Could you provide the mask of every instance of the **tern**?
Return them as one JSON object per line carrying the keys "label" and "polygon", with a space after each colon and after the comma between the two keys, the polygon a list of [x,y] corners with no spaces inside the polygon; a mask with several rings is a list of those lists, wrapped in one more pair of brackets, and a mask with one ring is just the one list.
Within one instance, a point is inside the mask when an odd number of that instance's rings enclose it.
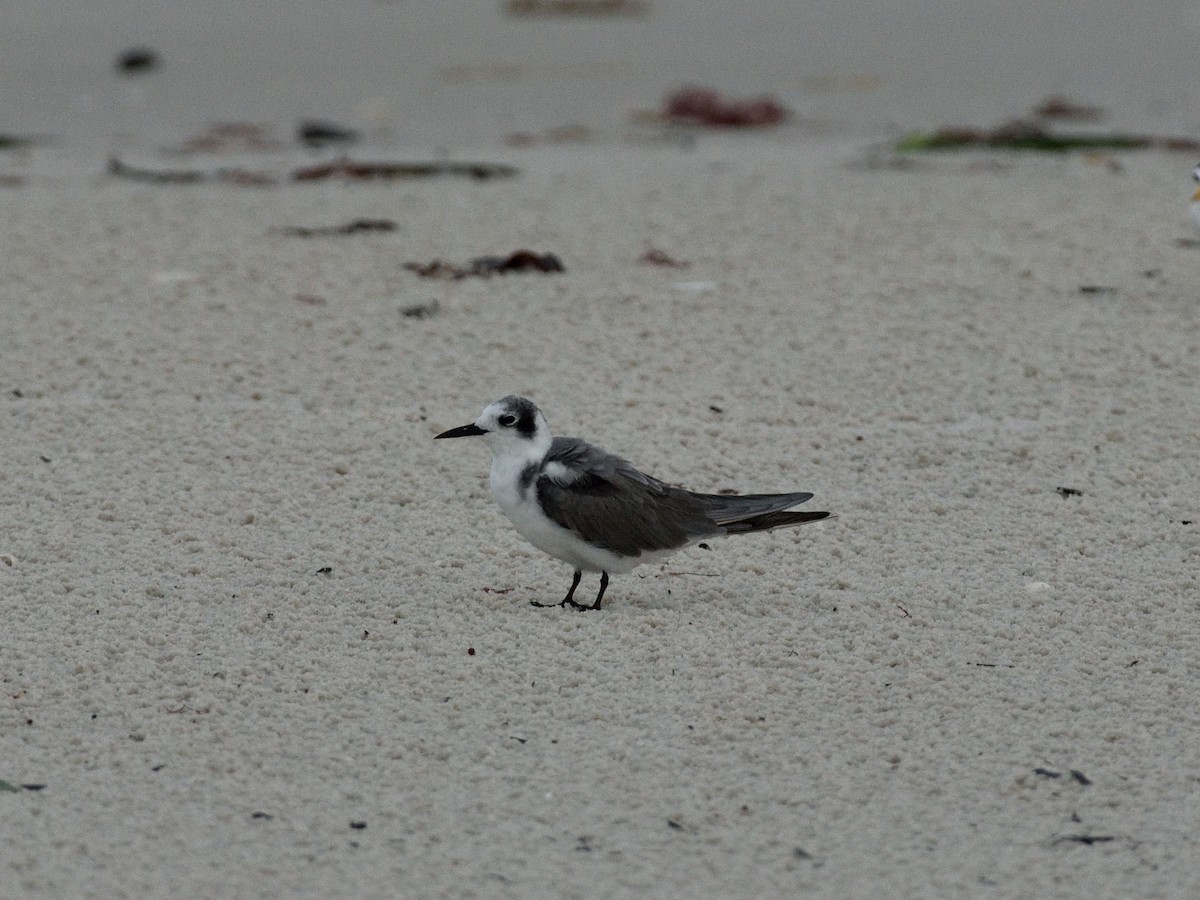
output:
{"label": "tern", "polygon": [[[435,439],[482,436],[492,451],[489,485],[492,495],[518,532],[536,548],[574,567],[574,577],[567,595],[557,605],[530,601],[534,607],[570,607],[581,610],[599,610],[611,574],[623,574],[642,564],[657,562],[684,547],[713,537],[773,530],[829,518],[829,511],[790,511],[813,497],[811,493],[728,495],[696,493],[667,484],[637,470],[629,462],[575,437],[553,437],[545,417],[531,400],[511,394],[488,405],[474,422],[438,434]],[[592,605],[580,604],[573,599],[583,571],[600,572],[600,588]]]}

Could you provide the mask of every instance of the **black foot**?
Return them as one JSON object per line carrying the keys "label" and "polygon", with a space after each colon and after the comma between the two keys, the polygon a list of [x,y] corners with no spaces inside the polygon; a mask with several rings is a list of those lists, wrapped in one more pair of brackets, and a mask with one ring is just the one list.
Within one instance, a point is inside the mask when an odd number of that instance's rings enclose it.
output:
{"label": "black foot", "polygon": [[575,570],[572,584],[565,598],[558,603],[548,604],[535,601],[530,601],[532,606],[540,608],[565,607],[568,605],[578,609],[587,607],[582,607],[573,600],[573,595],[581,579],[582,573],[580,570]]}
{"label": "black foot", "polygon": [[580,582],[582,574],[580,570],[575,570],[572,584],[566,596],[559,603],[551,604],[542,603],[535,600],[530,601],[531,605],[538,608],[567,607],[582,611],[597,611],[601,609],[601,602],[608,585],[609,578],[607,572],[602,572],[599,591],[593,604],[587,605],[578,603],[573,599],[573,595]]}
{"label": "black foot", "polygon": [[571,596],[574,590],[574,584],[571,593],[563,600],[563,605],[569,605],[576,610],[587,611],[597,611],[601,609],[601,601],[608,585],[609,578],[607,572],[601,572],[600,589],[593,604],[589,605],[580,604],[574,601]]}

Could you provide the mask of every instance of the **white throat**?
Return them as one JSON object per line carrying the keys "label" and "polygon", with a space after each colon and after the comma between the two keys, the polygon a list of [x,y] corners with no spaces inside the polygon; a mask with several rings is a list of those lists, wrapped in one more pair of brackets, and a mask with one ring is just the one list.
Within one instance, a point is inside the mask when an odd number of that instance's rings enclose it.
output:
{"label": "white throat", "polygon": [[519,438],[513,434],[491,435],[492,463],[489,478],[489,488],[497,501],[507,513],[523,499],[523,487],[528,488],[530,481],[527,471],[531,466],[539,466],[550,448],[553,439],[545,426],[538,428],[530,438]]}

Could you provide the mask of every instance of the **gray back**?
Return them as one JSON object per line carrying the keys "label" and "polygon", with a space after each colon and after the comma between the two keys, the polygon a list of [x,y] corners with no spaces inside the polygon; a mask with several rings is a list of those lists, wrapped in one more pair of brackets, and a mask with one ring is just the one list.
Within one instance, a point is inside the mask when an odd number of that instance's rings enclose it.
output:
{"label": "gray back", "polygon": [[577,533],[588,542],[624,556],[636,556],[644,552],[678,548],[695,539],[720,533],[721,529],[708,513],[706,505],[697,495],[672,487],[638,471],[627,461],[576,438],[559,437],[554,440],[545,462],[562,464],[569,472],[558,479],[543,472],[536,479],[537,497],[547,515],[558,524]]}

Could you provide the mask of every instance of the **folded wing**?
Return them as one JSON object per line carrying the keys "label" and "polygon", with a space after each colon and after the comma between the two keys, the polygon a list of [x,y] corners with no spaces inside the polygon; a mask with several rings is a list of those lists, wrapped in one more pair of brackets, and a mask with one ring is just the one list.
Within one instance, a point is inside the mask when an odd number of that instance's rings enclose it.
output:
{"label": "folded wing", "polygon": [[729,495],[699,494],[673,487],[636,470],[629,462],[575,438],[556,438],[536,482],[537,496],[545,513],[559,525],[574,532],[591,543],[624,556],[678,548],[696,540],[724,534],[746,533],[802,524],[828,517],[828,512],[787,512],[791,508],[812,498],[812,493]]}
{"label": "folded wing", "polygon": [[623,556],[636,556],[642,553],[679,548],[693,540],[718,533],[719,528],[709,515],[707,506],[695,496],[638,472],[626,461],[577,439],[556,438],[546,458],[543,471],[536,481],[537,496],[545,513],[559,525],[576,533],[589,542]]}

